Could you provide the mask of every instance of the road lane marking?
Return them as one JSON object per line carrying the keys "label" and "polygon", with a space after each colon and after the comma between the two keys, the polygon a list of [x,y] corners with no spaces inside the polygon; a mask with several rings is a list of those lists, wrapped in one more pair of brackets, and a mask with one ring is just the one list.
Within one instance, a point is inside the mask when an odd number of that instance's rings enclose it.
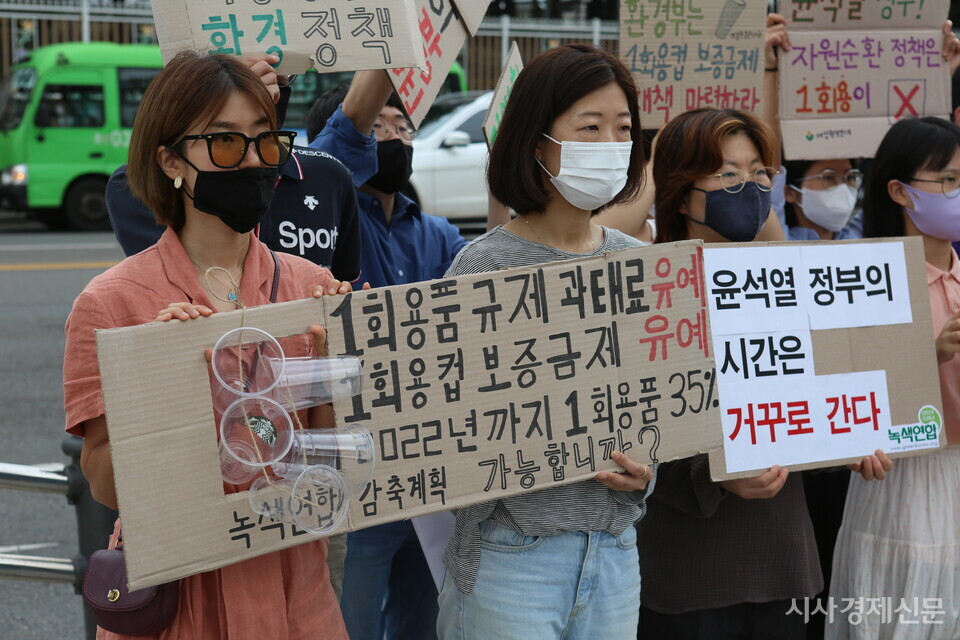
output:
{"label": "road lane marking", "polygon": [[96,269],[105,269],[116,265],[120,261],[112,261],[82,262],[35,263],[7,264],[0,264],[0,272],[9,271],[32,271],[55,270]]}
{"label": "road lane marking", "polygon": [[42,244],[6,245],[0,245],[0,251],[40,251],[51,250],[55,251],[74,250],[91,250],[120,249],[120,246],[115,242],[102,242],[98,243],[81,243],[59,244],[50,243]]}

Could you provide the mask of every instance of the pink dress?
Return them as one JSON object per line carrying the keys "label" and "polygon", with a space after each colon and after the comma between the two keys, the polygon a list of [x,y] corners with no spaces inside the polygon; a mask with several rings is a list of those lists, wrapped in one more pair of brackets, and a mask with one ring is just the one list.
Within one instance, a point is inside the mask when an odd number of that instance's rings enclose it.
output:
{"label": "pink dress", "polygon": [[[830,593],[836,606],[834,623],[826,625],[826,640],[857,639],[909,640],[960,639],[960,492],[960,356],[939,366],[944,415],[944,429],[950,446],[936,453],[898,459],[884,481],[867,481],[852,473],[842,524],[835,550]],[[960,261],[954,252],[951,270],[945,273],[927,263],[927,278],[933,322],[933,337],[937,337],[953,312],[960,306]]]}
{"label": "pink dress", "polygon": [[[172,626],[158,636],[159,640],[264,640],[347,639],[347,635],[330,581],[326,561],[327,540],[318,540],[182,579],[178,612]],[[168,229],[156,245],[124,261],[93,279],[79,296],[67,321],[64,366],[64,395],[67,433],[84,436],[84,422],[104,415],[94,329],[136,325],[153,321],[159,311],[172,302],[184,301],[213,306],[199,282],[195,269],[174,231]],[[239,289],[246,307],[268,304],[275,268],[269,249],[252,235]],[[303,259],[285,254],[277,254],[281,265],[277,301],[284,302],[310,297],[313,287],[333,279],[329,271]],[[311,339],[298,338],[283,344],[295,356],[310,355]],[[97,638],[113,640],[127,637],[100,630]]]}

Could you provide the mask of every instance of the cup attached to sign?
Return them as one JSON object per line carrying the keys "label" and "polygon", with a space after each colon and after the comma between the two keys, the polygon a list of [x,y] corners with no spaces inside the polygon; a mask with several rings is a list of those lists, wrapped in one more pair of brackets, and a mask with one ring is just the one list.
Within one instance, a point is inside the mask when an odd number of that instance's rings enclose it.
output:
{"label": "cup attached to sign", "polygon": [[266,362],[273,371],[267,378],[275,377],[279,383],[268,391],[267,395],[291,411],[295,411],[330,403],[340,399],[353,397],[360,392],[362,383],[362,367],[359,359],[351,356],[340,357],[266,358]]}
{"label": "cup attached to sign", "polygon": [[278,341],[267,332],[251,327],[240,327],[224,334],[216,343],[212,352],[211,365],[217,384],[212,384],[212,393],[215,409],[221,411],[239,398],[256,396],[268,393],[277,386],[283,374],[285,359],[283,351]]}
{"label": "cup attached to sign", "polygon": [[237,400],[224,411],[220,423],[221,444],[227,455],[246,466],[261,468],[271,465],[284,457],[292,447],[294,430],[290,416],[284,408],[274,401],[265,397],[245,397]]}
{"label": "cup attached to sign", "polygon": [[248,500],[253,511],[274,520],[294,523],[306,531],[318,535],[336,530],[346,517],[348,504],[347,500],[348,494],[342,474],[336,470],[325,465],[314,465],[305,468],[299,475],[288,478],[262,476],[253,481],[248,491]]}
{"label": "cup attached to sign", "polygon": [[296,478],[308,467],[321,464],[339,471],[348,482],[348,488],[354,493],[360,493],[372,479],[375,467],[375,449],[373,437],[367,428],[359,425],[353,425],[348,427],[333,429],[312,429],[295,431],[292,447],[287,455],[272,466],[275,473],[284,478]]}

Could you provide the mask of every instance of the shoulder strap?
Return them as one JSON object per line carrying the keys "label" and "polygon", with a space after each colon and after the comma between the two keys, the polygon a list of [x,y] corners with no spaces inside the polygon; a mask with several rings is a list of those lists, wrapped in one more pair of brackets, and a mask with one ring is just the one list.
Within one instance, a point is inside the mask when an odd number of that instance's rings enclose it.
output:
{"label": "shoulder strap", "polygon": [[270,252],[274,262],[275,270],[269,301],[271,303],[275,303],[277,298],[280,275],[280,262],[275,252],[272,249]]}

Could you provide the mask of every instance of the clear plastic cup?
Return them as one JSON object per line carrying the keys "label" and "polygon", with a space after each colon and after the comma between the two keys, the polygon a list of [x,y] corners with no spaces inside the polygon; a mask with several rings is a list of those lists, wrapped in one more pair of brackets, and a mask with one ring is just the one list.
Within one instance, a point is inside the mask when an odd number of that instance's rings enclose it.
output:
{"label": "clear plastic cup", "polygon": [[360,493],[374,476],[376,452],[372,435],[365,427],[357,425],[334,429],[320,429],[294,430],[293,443],[289,452],[272,467],[275,473],[286,478],[298,477],[309,466],[324,465],[340,472],[353,493]]}
{"label": "clear plastic cup", "polygon": [[220,386],[213,385],[212,392],[215,407],[220,410],[228,406],[239,397],[249,397],[265,394],[275,387],[283,374],[285,358],[282,348],[277,340],[267,332],[251,327],[241,327],[224,333],[212,349],[211,366],[215,377]]}
{"label": "clear plastic cup", "polygon": [[[233,454],[229,453],[226,447],[221,443],[219,447],[220,468],[222,477],[225,482],[236,485],[241,485],[251,481],[259,474],[263,473],[262,469],[237,460]],[[234,450],[242,457],[252,460],[256,460],[256,453],[254,449],[248,442],[238,441],[233,444]]]}
{"label": "clear plastic cup", "polygon": [[229,456],[246,465],[261,468],[272,464],[283,458],[290,450],[293,443],[293,426],[290,416],[284,408],[269,398],[261,397],[244,397],[233,402],[223,413],[220,423],[221,444]]}
{"label": "clear plastic cup", "polygon": [[273,375],[280,381],[266,394],[291,411],[299,410],[330,403],[339,399],[352,397],[360,393],[362,382],[362,367],[359,359],[352,356],[341,357],[317,357],[287,358],[283,361],[268,357],[267,361],[273,369]]}
{"label": "clear plastic cup", "polygon": [[252,511],[275,520],[295,523],[307,532],[320,535],[336,530],[346,517],[348,508],[348,495],[343,477],[338,471],[324,465],[314,465],[305,469],[297,478],[276,478],[260,477],[253,482],[248,490],[248,498]]}
{"label": "clear plastic cup", "polygon": [[349,496],[343,475],[336,470],[325,465],[314,465],[306,468],[294,482],[290,500],[290,507],[295,522],[303,529],[313,534],[320,535],[337,530],[346,517],[349,504]]}

